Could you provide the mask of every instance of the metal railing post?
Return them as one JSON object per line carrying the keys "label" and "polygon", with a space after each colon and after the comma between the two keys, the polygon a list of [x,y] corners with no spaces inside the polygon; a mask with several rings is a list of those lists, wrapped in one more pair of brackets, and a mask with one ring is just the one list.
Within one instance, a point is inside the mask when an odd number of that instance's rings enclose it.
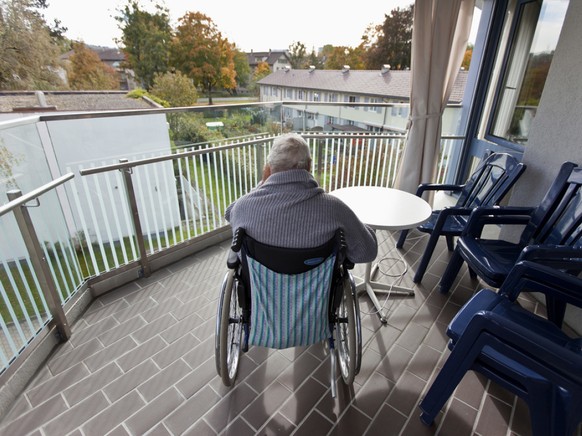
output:
{"label": "metal railing post", "polygon": [[[139,213],[131,173],[132,175],[132,169],[127,167],[119,169],[123,175],[124,182],[131,213],[134,230],[140,255],[141,273],[142,277],[149,277],[151,274],[151,268],[148,260]],[[123,158],[118,161],[121,163],[127,163],[129,159]]]}
{"label": "metal railing post", "polygon": [[255,179],[255,184],[259,182],[262,179],[263,175],[263,170],[265,163],[264,154],[265,146],[264,142],[260,144],[255,144],[255,147],[258,149],[256,154],[257,156],[255,171],[256,173]]}
{"label": "metal railing post", "polygon": [[[71,336],[71,330],[66,318],[56,286],[48,264],[49,260],[45,255],[43,251],[26,205],[23,204],[13,209],[13,212],[28,252],[34,271],[39,283],[46,301],[59,335],[62,340],[67,341]],[[12,190],[6,193],[10,202],[22,196],[21,190]]]}
{"label": "metal railing post", "polygon": [[324,154],[324,147],[325,141],[319,139],[315,139],[315,143],[317,144],[317,170],[316,174],[319,185],[323,185],[322,174]]}

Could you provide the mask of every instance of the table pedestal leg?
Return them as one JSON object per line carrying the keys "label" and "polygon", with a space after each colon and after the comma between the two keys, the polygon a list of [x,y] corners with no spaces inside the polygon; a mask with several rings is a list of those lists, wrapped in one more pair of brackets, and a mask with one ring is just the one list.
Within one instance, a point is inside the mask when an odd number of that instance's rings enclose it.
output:
{"label": "table pedestal leg", "polygon": [[371,262],[366,264],[365,269],[365,273],[363,281],[357,285],[357,293],[362,292],[365,290],[372,302],[377,312],[381,322],[384,324],[388,323],[381,310],[381,306],[375,293],[381,293],[388,294],[393,293],[401,295],[412,296],[415,294],[413,289],[372,281],[372,277],[377,273],[379,268],[377,264],[373,266]]}

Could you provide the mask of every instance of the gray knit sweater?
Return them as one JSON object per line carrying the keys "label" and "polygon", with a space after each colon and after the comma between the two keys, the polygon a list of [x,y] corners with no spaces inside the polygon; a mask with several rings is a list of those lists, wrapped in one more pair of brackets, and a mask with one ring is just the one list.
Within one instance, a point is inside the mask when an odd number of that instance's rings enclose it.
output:
{"label": "gray knit sweater", "polygon": [[324,192],[307,170],[290,170],[273,174],[262,184],[230,205],[226,210],[225,217],[231,224],[233,230],[242,227],[252,238],[269,245],[293,248],[308,248],[320,245],[331,239],[338,228],[343,229],[346,237],[348,258],[353,262],[360,263],[373,261],[377,253],[377,243],[374,231],[360,221],[351,209],[340,200]]}

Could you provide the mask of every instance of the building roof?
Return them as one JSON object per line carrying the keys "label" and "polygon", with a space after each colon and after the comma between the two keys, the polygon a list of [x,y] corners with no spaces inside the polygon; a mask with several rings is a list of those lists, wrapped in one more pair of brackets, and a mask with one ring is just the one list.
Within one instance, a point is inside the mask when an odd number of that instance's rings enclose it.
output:
{"label": "building roof", "polygon": [[262,61],[267,62],[270,66],[274,65],[283,55],[286,58],[288,58],[287,52],[283,50],[279,51],[271,51],[266,52],[253,52],[247,53],[248,62],[251,67],[255,66]]}
{"label": "building roof", "polygon": [[[93,51],[98,54],[99,58],[104,62],[119,62],[125,60],[125,55],[123,51],[117,48],[104,47],[100,46],[88,45],[86,46]],[[71,50],[61,55],[61,59],[65,60],[69,59],[74,52],[75,51]]]}
{"label": "building roof", "polygon": [[103,91],[56,91],[52,92],[46,91],[42,92],[46,105],[42,105],[36,92],[34,91],[16,91],[14,92],[0,92],[0,112],[29,112],[53,110],[60,111],[97,111],[116,110],[149,109],[156,107],[142,99],[130,98],[126,96],[127,92]]}
{"label": "building roof", "polygon": [[[368,95],[396,99],[409,99],[412,75],[410,70],[391,70],[384,73],[378,70],[350,70],[346,72],[339,70],[328,70],[291,69],[276,71],[259,81],[259,85],[266,85],[345,93]],[[467,71],[460,71],[458,75],[449,100],[452,103],[461,103],[467,79]]]}

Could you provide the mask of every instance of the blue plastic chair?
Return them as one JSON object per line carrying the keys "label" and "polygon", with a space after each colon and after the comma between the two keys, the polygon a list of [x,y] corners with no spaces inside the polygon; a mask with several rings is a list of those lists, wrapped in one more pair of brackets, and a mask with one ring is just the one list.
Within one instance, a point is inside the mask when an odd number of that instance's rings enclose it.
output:
{"label": "blue plastic chair", "polygon": [[[455,206],[433,211],[429,220],[418,228],[418,230],[431,235],[428,242],[413,279],[415,283],[421,282],[440,236],[445,236],[449,251],[454,250],[454,236],[460,236],[467,223],[468,217],[474,208],[481,206],[493,206],[499,203],[525,170],[526,166],[510,155],[505,153],[493,153],[483,160],[464,185],[440,184],[421,184],[415,194],[420,197],[426,192],[444,190],[460,193]],[[397,248],[402,248],[409,230],[403,230],[396,244]]]}
{"label": "blue plastic chair", "polygon": [[[582,308],[582,279],[544,265],[523,261],[516,265],[498,293],[485,289],[480,291],[467,302],[451,322],[447,331],[451,353],[420,405],[422,422],[430,426],[468,370],[477,371],[525,400],[530,410],[531,426],[534,435],[571,435],[582,420],[582,338],[571,338],[554,324],[522,308],[514,301],[522,290],[536,290]],[[579,268],[582,259],[569,259],[570,267],[574,269]]]}
{"label": "blue plastic chair", "polygon": [[[558,175],[539,206],[535,207],[507,207],[477,208],[470,216],[465,230],[458,240],[454,253],[440,282],[440,290],[443,294],[449,291],[464,261],[472,272],[478,276],[490,286],[500,288],[512,267],[521,260],[534,260],[561,269],[560,262],[565,253],[573,249],[574,256],[582,244],[582,194],[580,190],[582,183],[582,169],[570,162],[565,162],[562,166]],[[483,227],[490,224],[507,225],[519,225],[525,227],[517,243],[502,240],[481,238]],[[565,305],[548,299],[547,304],[550,318],[560,325]]]}

